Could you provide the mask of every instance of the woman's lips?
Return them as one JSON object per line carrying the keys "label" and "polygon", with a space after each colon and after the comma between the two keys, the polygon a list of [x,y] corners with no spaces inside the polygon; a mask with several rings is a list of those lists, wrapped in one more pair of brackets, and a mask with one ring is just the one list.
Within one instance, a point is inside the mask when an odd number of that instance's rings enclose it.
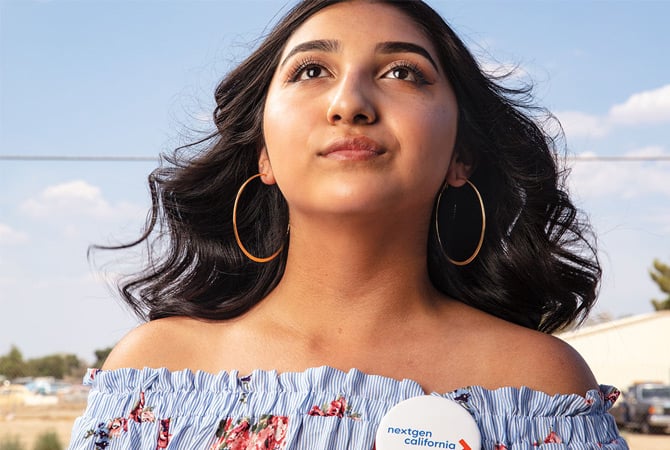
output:
{"label": "woman's lips", "polygon": [[335,160],[362,161],[373,159],[385,153],[380,144],[370,138],[363,136],[355,136],[338,139],[326,147],[323,151],[319,152],[319,156]]}

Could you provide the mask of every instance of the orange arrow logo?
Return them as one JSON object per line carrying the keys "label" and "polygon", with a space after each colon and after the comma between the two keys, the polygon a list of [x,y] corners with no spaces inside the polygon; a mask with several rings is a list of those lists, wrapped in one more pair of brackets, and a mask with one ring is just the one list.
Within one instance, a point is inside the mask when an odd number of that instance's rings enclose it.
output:
{"label": "orange arrow logo", "polygon": [[463,450],[472,450],[470,446],[467,444],[465,440],[461,439],[459,442],[459,444],[461,444]]}

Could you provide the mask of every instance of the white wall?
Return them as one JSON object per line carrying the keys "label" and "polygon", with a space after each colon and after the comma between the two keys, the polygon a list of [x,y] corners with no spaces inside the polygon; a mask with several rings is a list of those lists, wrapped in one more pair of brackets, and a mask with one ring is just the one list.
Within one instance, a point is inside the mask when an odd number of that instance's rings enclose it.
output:
{"label": "white wall", "polygon": [[599,383],[614,385],[623,390],[634,382],[651,380],[670,384],[670,311],[664,311],[627,318],[593,326],[558,335],[577,350],[589,364]]}

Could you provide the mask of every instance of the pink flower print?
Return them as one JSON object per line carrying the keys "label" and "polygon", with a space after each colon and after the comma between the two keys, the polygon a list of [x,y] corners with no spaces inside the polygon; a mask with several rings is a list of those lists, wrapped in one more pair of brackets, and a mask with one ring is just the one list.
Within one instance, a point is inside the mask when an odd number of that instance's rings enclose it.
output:
{"label": "pink flower print", "polygon": [[108,434],[109,438],[115,438],[120,436],[122,432],[127,432],[128,426],[127,419],[123,418],[116,418],[111,420],[108,426]]}
{"label": "pink flower print", "polygon": [[620,391],[617,389],[612,389],[610,393],[609,391],[605,397],[605,400],[610,402],[613,403],[618,399],[620,395]]}
{"label": "pink flower print", "polygon": [[[91,429],[87,430],[84,436],[85,438],[96,437],[95,443],[95,448],[99,450],[107,448],[111,439],[120,437],[123,433],[128,432],[129,427],[136,426],[131,423],[134,422],[138,423],[155,422],[156,418],[151,407],[144,407],[144,393],[142,392],[139,399],[127,417],[119,417],[112,419],[107,422],[102,422],[98,424],[97,429]],[[159,423],[159,433],[157,449],[166,448],[169,438],[169,428],[170,418],[166,419],[161,419]]]}
{"label": "pink flower print", "polygon": [[224,437],[232,426],[233,419],[232,418],[228,418],[226,419],[221,421],[217,430],[216,435],[218,437]]}
{"label": "pink flower print", "polygon": [[273,448],[274,436],[274,431],[271,427],[267,427],[260,430],[255,434],[251,434],[250,440],[246,448],[248,450],[262,450],[270,448]]}
{"label": "pink flower print", "polygon": [[544,440],[544,443],[562,443],[562,439],[553,431],[551,431]]}
{"label": "pink flower print", "polygon": [[128,419],[139,423],[148,422],[155,422],[156,418],[152,407],[145,407],[145,397],[144,392],[140,392],[140,397],[139,399],[129,414]]}
{"label": "pink flower print", "polygon": [[136,422],[141,422],[141,414],[144,408],[145,403],[145,399],[144,392],[140,392],[140,398],[132,409],[129,414],[129,420],[132,420]]}
{"label": "pink flower print", "polygon": [[288,418],[283,416],[270,416],[265,419],[266,427],[259,431],[256,436],[256,446],[251,448],[254,450],[279,449],[283,448],[285,444],[284,442],[288,425]]}
{"label": "pink flower print", "polygon": [[227,446],[223,449],[230,450],[247,450],[247,448],[249,444],[249,436],[248,434],[244,436],[239,438],[232,442],[225,441]]}
{"label": "pink flower print", "polygon": [[222,437],[224,438],[221,443],[222,446],[213,448],[217,448],[229,450],[246,450],[250,439],[250,432],[249,434],[250,426],[249,419],[245,418],[240,421],[230,429],[232,425],[232,421],[226,423],[226,427],[223,431]]}
{"label": "pink flower print", "polygon": [[244,435],[248,435],[248,433],[250,426],[249,420],[250,419],[246,418],[242,420],[236,425],[234,426],[230,432],[229,437],[231,439],[236,439],[240,436]]}
{"label": "pink flower print", "polygon": [[257,423],[252,423],[249,418],[240,419],[235,425],[232,418],[223,419],[220,423],[216,435],[218,439],[210,446],[210,450],[280,450],[284,448],[286,433],[288,426],[288,417],[268,415],[263,415]]}
{"label": "pink flower print", "polygon": [[232,418],[228,418],[219,422],[219,426],[216,432],[215,436],[217,437],[216,441],[212,443],[209,450],[217,450],[224,447],[223,446],[228,436],[228,432],[232,425],[233,420]]}
{"label": "pink flower print", "polygon": [[322,411],[320,407],[318,405],[314,405],[308,413],[308,415],[313,416],[324,416],[327,414],[326,413]]}
{"label": "pink flower print", "polygon": [[348,405],[345,397],[341,395],[328,404],[325,404],[321,407],[314,405],[307,414],[311,416],[335,416],[340,418],[347,417],[358,421],[361,417],[359,413],[351,411],[351,407]]}
{"label": "pink flower print", "polygon": [[161,419],[159,422],[159,433],[157,441],[157,445],[156,450],[167,448],[171,435],[169,434],[170,418],[165,419]]}
{"label": "pink flower print", "polygon": [[143,422],[155,422],[155,416],[152,410],[152,408],[146,408],[144,409],[143,409],[140,415],[140,421]]}
{"label": "pink flower print", "polygon": [[219,436],[212,444],[209,449],[210,450],[217,450],[224,447],[222,447],[225,441],[225,437],[223,436]]}
{"label": "pink flower print", "polygon": [[273,416],[271,422],[272,426],[275,430],[274,440],[275,440],[276,447],[283,447],[285,439],[287,434],[288,428],[288,417],[282,416]]}
{"label": "pink flower print", "polygon": [[342,418],[346,410],[346,400],[342,395],[337,399],[332,401],[329,406],[326,413],[327,416],[336,416]]}

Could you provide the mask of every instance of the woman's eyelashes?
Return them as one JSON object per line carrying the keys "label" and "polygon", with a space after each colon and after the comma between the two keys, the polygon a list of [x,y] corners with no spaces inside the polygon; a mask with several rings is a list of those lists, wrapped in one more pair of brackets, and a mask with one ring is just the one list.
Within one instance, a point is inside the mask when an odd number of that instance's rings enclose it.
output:
{"label": "woman's eyelashes", "polygon": [[423,72],[416,63],[408,61],[399,61],[392,63],[391,68],[382,75],[382,78],[391,78],[414,83],[420,85],[430,84]]}
{"label": "woman's eyelashes", "polygon": [[293,82],[304,81],[312,79],[321,78],[329,75],[330,72],[326,69],[324,64],[316,60],[309,58],[310,59],[299,60],[289,72],[288,81]]}
{"label": "woman's eyelashes", "polygon": [[[385,67],[381,72],[380,79],[395,79],[400,81],[413,83],[417,85],[426,85],[431,84],[417,63],[409,61],[396,61]],[[298,60],[288,72],[287,82],[292,83],[317,79],[331,76],[333,72],[324,63],[312,58],[306,58],[308,59]]]}

